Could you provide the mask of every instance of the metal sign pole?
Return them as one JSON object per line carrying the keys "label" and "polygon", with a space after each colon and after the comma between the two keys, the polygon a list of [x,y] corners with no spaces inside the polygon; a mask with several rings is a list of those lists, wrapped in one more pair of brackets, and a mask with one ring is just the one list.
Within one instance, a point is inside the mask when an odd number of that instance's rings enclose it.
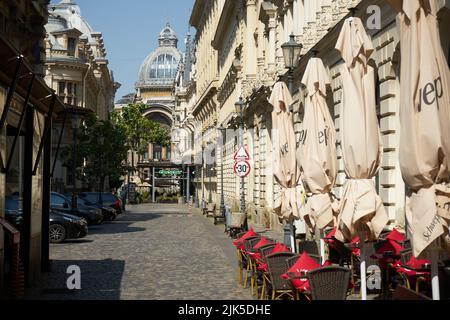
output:
{"label": "metal sign pole", "polygon": [[155,193],[156,186],[155,183],[156,179],[155,178],[155,167],[153,167],[152,170],[152,202],[154,203],[156,202]]}

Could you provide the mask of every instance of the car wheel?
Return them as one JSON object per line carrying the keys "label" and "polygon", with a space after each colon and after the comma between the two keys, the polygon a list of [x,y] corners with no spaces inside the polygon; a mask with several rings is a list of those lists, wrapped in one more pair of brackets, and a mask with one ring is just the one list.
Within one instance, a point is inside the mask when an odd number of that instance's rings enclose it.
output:
{"label": "car wheel", "polygon": [[62,243],[66,238],[66,230],[62,225],[56,224],[52,224],[49,229],[49,239],[51,243]]}

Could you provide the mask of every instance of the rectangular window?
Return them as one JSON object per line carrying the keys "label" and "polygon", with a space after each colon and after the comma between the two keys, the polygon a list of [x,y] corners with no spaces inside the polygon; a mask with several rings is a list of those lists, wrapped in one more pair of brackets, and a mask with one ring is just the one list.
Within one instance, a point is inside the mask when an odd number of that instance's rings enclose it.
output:
{"label": "rectangular window", "polygon": [[67,49],[69,57],[70,56],[75,56],[76,42],[75,38],[69,38],[68,41],[68,45]]}
{"label": "rectangular window", "polygon": [[67,83],[67,93],[68,95],[72,95],[73,91],[73,87],[72,83]]}
{"label": "rectangular window", "polygon": [[59,82],[58,87],[58,93],[60,96],[64,96],[65,94],[65,82]]}

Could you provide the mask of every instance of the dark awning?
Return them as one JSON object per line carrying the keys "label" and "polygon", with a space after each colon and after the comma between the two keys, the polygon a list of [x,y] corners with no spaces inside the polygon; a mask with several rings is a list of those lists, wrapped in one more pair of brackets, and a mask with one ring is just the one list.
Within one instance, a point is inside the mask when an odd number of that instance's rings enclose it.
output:
{"label": "dark awning", "polygon": [[[15,49],[5,37],[4,35],[0,34],[0,82],[6,86],[9,87],[15,76],[17,61],[21,54]],[[41,112],[46,114],[50,111],[51,95],[54,94],[54,90],[48,87],[44,80],[36,76],[32,89],[29,102]],[[19,95],[23,97],[27,96],[27,91],[29,87],[30,77],[34,72],[33,68],[28,63],[23,61],[19,72],[19,76],[15,92]],[[55,102],[53,113],[55,116],[66,108],[64,104],[58,97]]]}

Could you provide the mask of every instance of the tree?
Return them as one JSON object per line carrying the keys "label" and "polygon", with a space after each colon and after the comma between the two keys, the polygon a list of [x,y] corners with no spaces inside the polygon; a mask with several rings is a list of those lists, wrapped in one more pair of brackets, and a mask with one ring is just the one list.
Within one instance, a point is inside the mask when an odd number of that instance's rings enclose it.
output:
{"label": "tree", "polygon": [[132,153],[132,162],[131,166],[134,173],[134,153],[141,155],[143,155],[147,149],[149,144],[157,144],[165,147],[170,146],[171,140],[169,132],[160,126],[160,124],[149,119],[143,115],[148,106],[144,104],[129,104],[128,106],[117,112],[118,111],[112,113],[112,120],[115,125],[123,131],[126,137],[125,142],[128,148]]}
{"label": "tree", "polygon": [[[122,176],[125,175],[128,169],[125,165],[128,149],[124,142],[127,139],[121,127],[116,126],[110,121],[99,121],[96,116],[92,115],[85,119],[83,124],[80,128],[77,138],[77,170],[76,175],[78,179],[88,184],[90,187],[98,185],[102,192],[106,177],[115,180],[118,175]],[[61,156],[65,161],[65,165],[71,167],[72,165],[72,147],[68,146],[61,151]]]}

